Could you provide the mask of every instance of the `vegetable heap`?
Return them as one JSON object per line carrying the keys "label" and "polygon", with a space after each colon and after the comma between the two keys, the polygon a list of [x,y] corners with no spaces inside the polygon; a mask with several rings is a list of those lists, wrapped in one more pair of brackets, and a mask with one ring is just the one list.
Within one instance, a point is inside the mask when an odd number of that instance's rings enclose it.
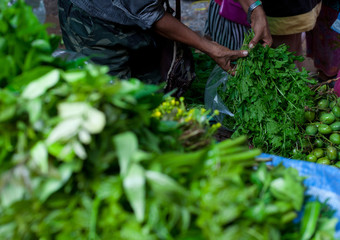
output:
{"label": "vegetable heap", "polygon": [[18,11],[14,8],[9,7],[10,3],[6,0],[0,2],[0,53],[0,66],[4,66],[0,72],[0,87],[5,86],[8,80],[24,72],[46,64],[52,65],[57,60],[51,56],[51,52],[59,45],[60,40],[60,36],[48,35],[46,30],[46,26],[40,24],[39,20],[35,17],[32,17],[32,9],[25,5],[24,1],[19,1],[15,4],[22,10]]}
{"label": "vegetable heap", "polygon": [[[319,202],[314,201],[307,205],[302,222],[296,223],[291,222],[303,207],[304,197],[303,180],[295,169],[279,166],[270,171],[265,164],[259,164],[253,159],[261,153],[258,149],[249,150],[244,136],[218,143],[203,140],[216,129],[209,130],[207,113],[201,110],[188,111],[175,101],[169,106],[173,99],[163,102],[158,86],[146,85],[135,79],[123,81],[108,76],[106,67],[78,63],[77,67],[60,59],[24,71],[7,79],[0,93],[0,239],[71,239],[119,240],[200,239],[300,239],[333,239],[336,220],[324,215]],[[27,18],[35,17],[20,0],[10,8],[0,8],[0,15],[14,12],[13,18],[24,13]],[[190,126],[199,133],[201,145],[195,146],[190,144]]]}
{"label": "vegetable heap", "polygon": [[305,152],[309,152],[305,159],[308,161],[320,163],[322,164],[333,165],[340,168],[340,99],[325,85],[323,85],[317,89],[318,95],[316,99],[316,106],[311,108],[306,108],[305,117],[307,121],[305,128],[307,138],[307,145],[308,147]]}
{"label": "vegetable heap", "polygon": [[[230,78],[227,83],[225,89],[221,86],[219,90],[220,95],[229,109],[234,114],[234,118],[226,118],[225,124],[231,129],[235,130],[233,137],[239,136],[244,134],[249,136],[254,146],[260,148],[265,152],[287,157],[292,156],[292,151],[298,144],[300,147],[303,139],[304,107],[313,105],[313,92],[307,85],[315,82],[308,79],[308,74],[306,70],[298,71],[295,66],[294,61],[302,59],[288,51],[287,46],[282,45],[275,49],[261,46],[259,43],[255,48],[249,51],[249,57],[238,59],[237,66],[237,72],[235,76]],[[243,49],[247,49],[247,47],[252,35],[246,37]]]}

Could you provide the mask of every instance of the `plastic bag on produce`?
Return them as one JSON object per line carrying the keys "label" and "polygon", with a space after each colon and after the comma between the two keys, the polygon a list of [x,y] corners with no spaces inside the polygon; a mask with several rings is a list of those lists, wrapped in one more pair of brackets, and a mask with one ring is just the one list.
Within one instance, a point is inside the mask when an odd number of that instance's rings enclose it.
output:
{"label": "plastic bag on produce", "polygon": [[222,85],[224,90],[226,87],[226,83],[228,79],[228,73],[227,73],[217,65],[216,65],[209,77],[206,84],[205,91],[204,101],[206,110],[207,109],[213,110],[217,110],[221,113],[218,116],[214,117],[218,122],[222,122],[225,116],[226,115],[230,116],[234,116],[224,104],[223,101],[219,95],[217,89],[218,89],[220,85]]}
{"label": "plastic bag on produce", "polygon": [[72,61],[80,59],[88,59],[84,62],[86,63],[90,63],[91,62],[88,58],[88,57],[80,53],[72,51],[62,49],[58,49],[53,52],[52,56],[58,58],[62,58],[64,60],[68,61]]}
{"label": "plastic bag on produce", "polygon": [[319,199],[322,203],[327,200],[328,205],[336,211],[335,216],[338,220],[336,228],[336,238],[340,238],[340,169],[328,165],[324,165],[306,161],[289,159],[283,157],[267,154],[262,154],[258,157],[263,158],[270,158],[273,160],[268,164],[276,166],[282,163],[286,167],[292,167],[298,170],[299,174],[306,177],[304,184],[307,188],[305,194]]}

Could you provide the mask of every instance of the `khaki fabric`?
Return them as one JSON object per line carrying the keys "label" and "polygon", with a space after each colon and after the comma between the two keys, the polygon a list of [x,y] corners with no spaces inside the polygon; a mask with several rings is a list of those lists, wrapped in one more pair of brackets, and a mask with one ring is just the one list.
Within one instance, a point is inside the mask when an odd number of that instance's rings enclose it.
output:
{"label": "khaki fabric", "polygon": [[312,30],[314,28],[316,21],[317,17],[318,17],[321,10],[321,4],[323,3],[320,3],[314,7],[311,11],[307,13],[294,16],[286,17],[267,17],[268,22],[270,30],[272,35],[287,35],[300,33]]}

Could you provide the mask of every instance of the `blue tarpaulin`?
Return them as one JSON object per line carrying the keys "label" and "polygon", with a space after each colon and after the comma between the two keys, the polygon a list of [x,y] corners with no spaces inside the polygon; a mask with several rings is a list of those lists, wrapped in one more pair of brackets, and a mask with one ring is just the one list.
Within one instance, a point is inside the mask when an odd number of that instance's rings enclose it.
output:
{"label": "blue tarpaulin", "polygon": [[286,167],[292,167],[298,170],[300,175],[306,177],[304,183],[307,189],[305,194],[319,199],[322,203],[327,200],[328,205],[336,211],[335,216],[338,220],[338,223],[336,227],[336,237],[340,239],[340,169],[332,166],[325,165],[299,160],[295,160],[273,155],[267,154],[262,154],[258,157],[263,158],[271,158],[272,160],[269,164],[276,166],[282,163]]}

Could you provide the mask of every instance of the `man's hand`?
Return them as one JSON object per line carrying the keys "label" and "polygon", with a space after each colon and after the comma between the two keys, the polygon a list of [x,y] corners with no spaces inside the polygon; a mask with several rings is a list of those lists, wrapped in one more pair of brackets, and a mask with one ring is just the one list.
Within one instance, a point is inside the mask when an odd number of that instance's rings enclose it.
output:
{"label": "man's hand", "polygon": [[259,6],[252,12],[251,19],[251,26],[255,34],[254,38],[250,41],[249,47],[252,48],[260,41],[262,40],[262,45],[265,46],[267,45],[270,46],[272,45],[272,36],[271,36],[266,16],[262,7],[263,6]]}
{"label": "man's hand", "polygon": [[[254,31],[255,35],[253,39],[250,41],[249,48],[250,48],[254,47],[257,43],[261,41],[264,47],[266,45],[271,46],[272,42],[272,39],[269,28],[265,13],[262,6],[260,5],[254,9],[251,15],[251,26]],[[242,7],[245,12],[247,13],[249,8],[251,4],[255,2],[254,0],[238,0]]]}
{"label": "man's hand", "polygon": [[231,50],[225,47],[220,45],[215,42],[211,42],[211,51],[207,52],[208,55],[224,70],[229,73],[233,75],[235,74],[235,70],[233,64],[231,63],[239,58],[248,56],[248,52],[243,50]]}
{"label": "man's hand", "polygon": [[227,71],[233,75],[233,67],[231,62],[241,57],[244,57],[248,55],[248,51],[233,51],[227,48],[205,38],[199,35],[180,22],[175,18],[166,12],[163,17],[158,21],[154,24],[153,29],[155,32],[165,37],[173,40],[178,41],[193,47],[205,53],[213,59],[223,70]]}

